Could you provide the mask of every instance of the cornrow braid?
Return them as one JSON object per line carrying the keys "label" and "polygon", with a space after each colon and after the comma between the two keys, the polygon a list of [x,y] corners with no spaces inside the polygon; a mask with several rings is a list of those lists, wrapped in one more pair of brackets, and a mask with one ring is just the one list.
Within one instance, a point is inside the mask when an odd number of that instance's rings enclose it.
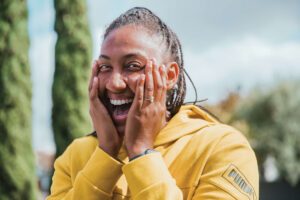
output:
{"label": "cornrow braid", "polygon": [[135,7],[122,14],[111,23],[107,28],[104,34],[104,39],[114,30],[123,26],[131,24],[141,26],[151,33],[161,36],[166,47],[167,52],[171,55],[171,59],[173,59],[178,65],[180,70],[178,79],[175,87],[168,91],[166,105],[167,109],[170,113],[171,117],[177,113],[184,101],[185,96],[186,92],[186,85],[184,71],[184,65],[182,49],[181,44],[178,38],[174,32],[157,16],[147,8],[139,7]]}

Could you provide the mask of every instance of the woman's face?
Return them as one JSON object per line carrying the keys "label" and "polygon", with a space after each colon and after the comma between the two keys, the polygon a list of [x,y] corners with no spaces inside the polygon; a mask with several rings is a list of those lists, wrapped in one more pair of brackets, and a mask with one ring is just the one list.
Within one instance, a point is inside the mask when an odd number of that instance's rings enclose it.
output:
{"label": "woman's face", "polygon": [[155,59],[157,64],[159,65],[165,62],[165,48],[160,40],[157,36],[149,34],[143,27],[131,25],[126,25],[112,31],[103,41],[99,58],[98,63],[99,92],[101,100],[107,109],[119,133],[124,134],[127,115],[135,95],[135,91],[137,80],[141,74],[144,74],[144,67],[149,59]]}

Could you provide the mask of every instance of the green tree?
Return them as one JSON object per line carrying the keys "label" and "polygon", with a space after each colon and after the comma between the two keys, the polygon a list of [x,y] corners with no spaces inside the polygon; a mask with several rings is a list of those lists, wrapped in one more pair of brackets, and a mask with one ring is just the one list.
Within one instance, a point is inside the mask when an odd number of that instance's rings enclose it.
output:
{"label": "green tree", "polygon": [[239,108],[237,112],[239,117],[246,120],[250,128],[250,135],[255,140],[254,146],[261,165],[264,162],[267,156],[271,156],[275,158],[276,164],[280,174],[281,178],[287,180],[292,186],[298,183],[300,179],[300,109],[300,81],[292,80],[288,81],[283,81],[279,84],[269,91],[257,91],[248,96],[243,104]]}
{"label": "green tree", "polygon": [[55,0],[54,2],[56,13],[55,26],[55,30],[57,33],[57,41],[55,49],[55,68],[54,81],[52,90],[53,94],[53,99],[52,122],[57,152],[57,156],[61,154],[72,140],[77,137],[81,136],[91,130],[91,125],[89,121],[88,106],[88,96],[87,85],[90,72],[91,60],[91,51],[92,47],[86,11],[86,4],[85,0]]}
{"label": "green tree", "polygon": [[2,0],[0,4],[0,132],[1,136],[0,143],[0,199],[3,200],[28,199],[28,200],[35,199],[37,184],[35,173],[35,163],[31,143],[31,121],[32,116],[31,105],[31,91],[30,70],[28,56],[29,41],[27,27],[27,8],[26,1],[10,0]]}

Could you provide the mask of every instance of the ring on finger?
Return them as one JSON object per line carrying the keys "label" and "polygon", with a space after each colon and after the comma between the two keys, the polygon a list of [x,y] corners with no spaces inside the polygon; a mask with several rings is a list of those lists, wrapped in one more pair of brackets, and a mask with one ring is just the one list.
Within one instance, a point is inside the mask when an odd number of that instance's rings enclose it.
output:
{"label": "ring on finger", "polygon": [[152,103],[154,102],[154,97],[152,96],[148,96],[150,97],[145,97],[146,102],[147,101],[151,101],[149,102]]}

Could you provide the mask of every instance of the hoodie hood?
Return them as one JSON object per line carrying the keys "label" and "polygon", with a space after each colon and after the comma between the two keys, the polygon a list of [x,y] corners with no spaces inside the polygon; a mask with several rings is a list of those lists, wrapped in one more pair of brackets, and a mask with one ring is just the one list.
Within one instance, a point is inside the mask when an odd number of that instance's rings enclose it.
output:
{"label": "hoodie hood", "polygon": [[[216,124],[220,124],[220,122],[208,113],[200,108],[194,105],[182,105],[178,113],[174,115],[164,128],[159,132],[154,143],[154,148],[158,147],[158,146],[170,143],[177,140],[182,137],[186,135],[192,134],[202,129]],[[120,150],[118,158],[122,160],[128,156],[126,150],[124,142]],[[97,137],[95,132],[91,134]]]}
{"label": "hoodie hood", "polygon": [[167,124],[160,132],[157,137],[154,144],[154,147],[168,143],[172,142],[186,135],[188,135],[200,130],[200,129],[216,124],[217,124],[221,123],[208,113],[200,108],[194,105],[182,105],[178,113],[174,116],[171,119]]}

